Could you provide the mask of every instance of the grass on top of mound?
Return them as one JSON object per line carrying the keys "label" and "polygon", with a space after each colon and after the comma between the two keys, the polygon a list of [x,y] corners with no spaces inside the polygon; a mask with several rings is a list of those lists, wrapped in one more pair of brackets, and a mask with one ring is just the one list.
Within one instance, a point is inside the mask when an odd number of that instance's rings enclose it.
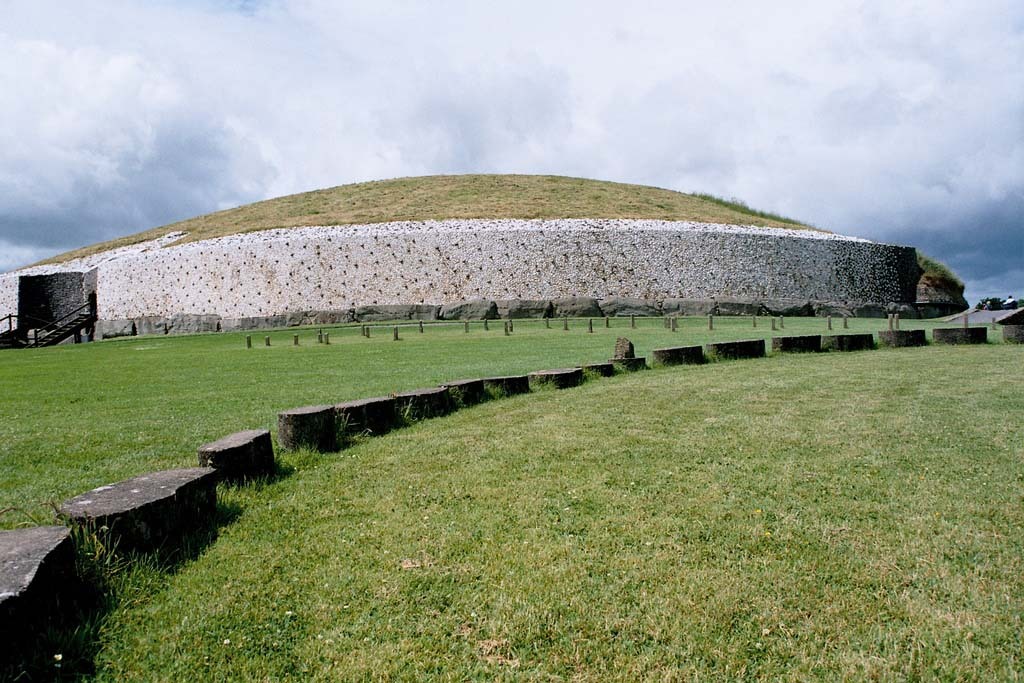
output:
{"label": "grass on top of mound", "polygon": [[521,175],[457,175],[415,177],[359,183],[275,198],[198,217],[64,253],[41,263],[57,263],[152,239],[177,231],[188,232],[185,241],[195,241],[241,233],[284,227],[476,218],[620,218],[678,220],[805,229],[814,229],[788,218],[749,209],[745,204],[705,195],[692,195],[654,187],[557,176]]}
{"label": "grass on top of mound", "polygon": [[920,279],[922,283],[958,294],[962,296],[965,286],[962,280],[945,264],[917,250],[918,264],[922,271]]}

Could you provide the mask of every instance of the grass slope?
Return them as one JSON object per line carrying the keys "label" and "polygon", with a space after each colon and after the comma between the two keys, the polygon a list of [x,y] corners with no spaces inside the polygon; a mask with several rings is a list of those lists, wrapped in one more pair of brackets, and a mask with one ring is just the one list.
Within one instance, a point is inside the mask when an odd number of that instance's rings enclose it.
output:
{"label": "grass slope", "polygon": [[[1024,578],[1024,503],[1021,458],[1024,369],[1017,346],[974,346],[790,356],[658,370],[591,382],[582,388],[495,401],[356,445],[338,454],[290,453],[291,475],[265,486],[220,489],[222,502],[235,516],[211,546],[167,572],[147,564],[115,575],[116,595],[107,612],[80,637],[99,643],[77,654],[63,649],[65,673],[95,667],[97,680],[609,679],[789,679],[888,678],[1009,679],[1020,671]],[[398,344],[381,334],[365,341],[352,329],[332,332],[332,346],[287,346],[292,332],[273,334],[275,347],[244,350],[241,335],[143,339],[9,354],[0,357],[2,506],[42,510],[38,503],[153,467],[191,465],[196,444],[234,429],[271,423],[275,409],[409,388],[461,376],[521,371],[605,357],[616,335],[626,333],[645,354],[653,347],[757,336],[747,319],[721,319],[712,333],[696,318],[674,334],[657,326],[563,331],[522,321],[511,338],[492,332],[410,328]],[[824,320],[787,320],[787,334],[822,332]],[[878,329],[880,321],[858,320],[854,331]],[[24,521],[24,512],[7,512],[2,523]]]}
{"label": "grass slope", "polygon": [[156,238],[173,231],[188,231],[187,242],[240,233],[286,227],[460,218],[640,218],[799,228],[809,227],[787,218],[753,210],[741,203],[727,201],[708,195],[691,195],[653,187],[556,176],[510,175],[462,175],[417,177],[353,184],[276,198],[179,222],[62,254],[44,262],[60,262]]}

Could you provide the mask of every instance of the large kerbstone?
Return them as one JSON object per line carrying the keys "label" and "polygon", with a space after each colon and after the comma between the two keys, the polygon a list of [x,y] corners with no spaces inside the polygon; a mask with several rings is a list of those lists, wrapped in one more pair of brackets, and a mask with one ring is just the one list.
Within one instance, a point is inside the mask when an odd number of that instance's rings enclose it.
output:
{"label": "large kerbstone", "polygon": [[552,303],[548,300],[507,299],[509,300],[496,300],[495,302],[499,317],[504,318],[516,319],[531,318],[543,318],[552,317]]}
{"label": "large kerbstone", "polygon": [[288,315],[283,315],[263,316],[258,316],[235,318],[224,318],[221,322],[221,329],[226,332],[239,331],[245,331],[280,328],[288,326]]}
{"label": "large kerbstone", "polygon": [[385,396],[356,400],[338,404],[334,406],[335,410],[337,430],[341,435],[353,435],[362,434],[379,435],[391,430],[397,425],[396,399],[392,396]]}
{"label": "large kerbstone", "polygon": [[891,347],[910,347],[923,346],[927,344],[926,334],[924,330],[889,330],[879,332],[878,337],[881,345]]}
{"label": "large kerbstone", "polygon": [[759,315],[764,311],[764,307],[760,302],[747,300],[721,298],[716,301],[716,305],[714,311],[714,315],[731,316],[748,316]]}
{"label": "large kerbstone", "polygon": [[583,381],[583,372],[581,368],[571,368],[551,369],[532,372],[528,375],[531,385],[538,386],[553,386],[556,388],[561,389],[579,386]]}
{"label": "large kerbstone", "polygon": [[821,337],[821,342],[822,350],[833,351],[841,351],[846,352],[864,350],[872,350],[876,347],[873,335],[869,333],[856,334],[826,335]]}
{"label": "large kerbstone", "polygon": [[447,387],[454,403],[458,406],[468,406],[478,404],[486,399],[486,393],[483,379],[464,379],[444,383],[440,386]]}
{"label": "large kerbstone", "polygon": [[326,405],[318,405],[295,408],[278,413],[278,441],[282,448],[289,450],[308,448],[322,452],[331,452],[337,449],[335,413],[334,406]]}
{"label": "large kerbstone", "polygon": [[444,320],[472,320],[495,319],[499,317],[497,304],[493,301],[479,299],[460,302],[442,306],[439,316]]}
{"label": "large kerbstone", "polygon": [[411,304],[409,305],[371,305],[355,307],[353,315],[356,322],[367,322],[401,320],[437,320],[442,307],[436,305],[424,304]]}
{"label": "large kerbstone", "polygon": [[230,480],[244,480],[274,474],[275,464],[271,435],[268,430],[262,429],[237,432],[199,447],[198,452],[199,466],[215,468],[222,478]]}
{"label": "large kerbstone", "polygon": [[172,541],[188,533],[208,526],[215,517],[217,472],[212,468],[202,467],[155,472],[97,488],[64,502],[59,512],[71,523],[102,534],[119,550],[148,550]]}
{"label": "large kerbstone", "polygon": [[720,359],[730,359],[761,358],[766,356],[765,344],[764,340],[756,340],[727,341],[705,344],[705,351],[706,355]]}
{"label": "large kerbstone", "polygon": [[818,352],[822,350],[822,339],[821,335],[801,335],[797,336],[772,337],[772,350],[775,352]]}
{"label": "large kerbstone", "polygon": [[97,320],[95,328],[95,335],[97,339],[107,339],[134,336],[136,335],[136,329],[134,321],[130,320]]}
{"label": "large kerbstone", "polygon": [[1024,325],[1002,325],[1002,337],[1004,342],[1013,343],[1019,343],[1024,344]]}
{"label": "large kerbstone", "polygon": [[815,314],[814,307],[810,302],[803,300],[775,299],[770,299],[762,302],[765,313],[776,316],[793,317],[809,317]]}
{"label": "large kerbstone", "polygon": [[851,311],[854,317],[863,318],[886,318],[888,314],[887,306],[875,303],[866,303],[852,307]]}
{"label": "large kerbstone", "polygon": [[705,315],[714,313],[717,305],[715,301],[711,300],[679,298],[667,298],[662,301],[662,310],[665,315]]}
{"label": "large kerbstone", "polygon": [[836,318],[850,317],[854,314],[848,305],[836,302],[820,302],[814,304],[814,315],[818,317],[823,317],[832,316]]}
{"label": "large kerbstone", "polygon": [[904,303],[890,302],[886,307],[888,313],[897,314],[903,319],[916,319],[920,317],[917,309],[912,305]]}
{"label": "large kerbstone", "polygon": [[647,368],[646,359],[645,357],[633,357],[631,358],[615,358],[609,359],[609,362],[613,363],[619,370],[632,372],[645,369]]}
{"label": "large kerbstone", "polygon": [[449,414],[454,408],[450,393],[447,387],[442,386],[413,390],[394,394],[396,401],[396,407],[400,416],[409,420],[419,420],[443,416]]}
{"label": "large kerbstone", "polygon": [[657,349],[652,351],[652,363],[656,365],[670,366],[684,364],[701,364],[705,362],[703,350],[702,346],[689,346],[685,347],[677,347]]}
{"label": "large kerbstone", "polygon": [[222,319],[220,315],[210,314],[176,314],[169,317],[166,321],[166,334],[191,334],[217,332],[221,330]]}
{"label": "large kerbstone", "polygon": [[12,638],[21,638],[32,627],[49,622],[52,615],[74,600],[77,581],[74,549],[69,530],[66,526],[42,526],[30,528],[0,531],[0,638],[5,643],[0,649],[0,663],[18,655],[13,649],[5,652]]}
{"label": "large kerbstone", "polygon": [[143,316],[134,319],[133,322],[138,335],[162,335],[167,334],[167,318],[160,316]]}
{"label": "large kerbstone", "polygon": [[975,327],[961,328],[937,328],[933,329],[933,339],[935,343],[940,344],[954,345],[975,344],[982,344],[987,343],[987,334],[988,328],[984,327]]}
{"label": "large kerbstone", "polygon": [[553,317],[603,317],[603,313],[597,299],[586,297],[573,297],[571,298],[562,298],[551,300]]}
{"label": "large kerbstone", "polygon": [[656,317],[661,315],[661,307],[659,301],[635,298],[612,297],[598,301],[600,309],[605,316],[614,317],[645,316]]}
{"label": "large kerbstone", "polygon": [[515,375],[513,376],[504,376],[484,378],[483,382],[486,390],[507,396],[526,393],[530,392],[529,379],[527,375]]}

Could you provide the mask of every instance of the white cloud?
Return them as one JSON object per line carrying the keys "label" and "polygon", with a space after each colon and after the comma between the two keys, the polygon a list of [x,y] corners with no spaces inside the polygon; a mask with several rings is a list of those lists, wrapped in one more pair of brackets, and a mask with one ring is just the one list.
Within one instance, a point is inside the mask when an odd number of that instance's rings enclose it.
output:
{"label": "white cloud", "polygon": [[[10,244],[43,245],[53,251],[258,198],[367,179],[444,172],[544,172],[620,180],[732,196],[842,232],[914,244],[964,270],[972,282],[1012,275],[1008,255],[1020,241],[1019,207],[1024,201],[1024,9],[1017,2],[834,3],[522,2],[504,5],[454,0],[438,3],[301,1],[138,3],[116,0],[80,5],[40,0],[8,3],[0,40],[0,233]],[[962,235],[971,235],[982,220],[985,238],[1003,245],[987,262],[969,256]]]}

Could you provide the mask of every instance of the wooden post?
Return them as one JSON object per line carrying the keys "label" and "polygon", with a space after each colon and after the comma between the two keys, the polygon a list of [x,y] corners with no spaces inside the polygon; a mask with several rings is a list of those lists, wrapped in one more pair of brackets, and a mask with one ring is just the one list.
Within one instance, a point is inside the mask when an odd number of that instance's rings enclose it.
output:
{"label": "wooden post", "polygon": [[969,327],[969,313],[965,311],[963,319],[963,327],[966,331]]}
{"label": "wooden post", "polygon": [[245,340],[247,350],[252,348],[252,339],[251,335],[246,335]]}
{"label": "wooden post", "polygon": [[894,314],[895,329],[898,330],[900,329],[900,313]]}
{"label": "wooden post", "polygon": [[678,317],[673,315],[670,319],[670,330],[674,332],[678,330]]}
{"label": "wooden post", "polygon": [[783,316],[779,316],[779,321],[780,329],[785,329],[784,321],[784,317]]}
{"label": "wooden post", "polygon": [[844,314],[843,317],[843,326],[844,330],[849,328],[848,321],[848,316]]}
{"label": "wooden post", "polygon": [[483,322],[484,322],[484,330],[487,331],[489,330],[489,324],[487,319],[485,318]]}
{"label": "wooden post", "polygon": [[593,333],[593,321],[592,319],[588,319],[588,331],[589,333]]}
{"label": "wooden post", "polygon": [[514,322],[511,318],[508,322],[509,330],[510,334],[514,332]]}
{"label": "wooden post", "polygon": [[469,332],[469,321],[465,321],[464,324],[464,332],[467,333]]}
{"label": "wooden post", "polygon": [[887,316],[888,327],[888,331],[893,331],[894,329],[894,318],[893,314],[889,313]]}
{"label": "wooden post", "polygon": [[550,329],[550,319],[548,318],[544,318],[545,324],[546,329]]}
{"label": "wooden post", "polygon": [[[299,346],[299,335],[294,333],[293,338],[293,345],[295,346]],[[322,334],[321,336],[321,342],[322,340]]]}
{"label": "wooden post", "polygon": [[828,314],[827,319],[827,329],[831,331],[833,329],[832,324],[832,316]]}
{"label": "wooden post", "polygon": [[393,340],[398,341],[399,339],[399,330],[398,326],[394,326],[393,329]]}
{"label": "wooden post", "polygon": [[420,322],[419,320],[419,333],[421,333],[421,335],[424,331],[424,327],[422,319]]}
{"label": "wooden post", "polygon": [[757,315],[753,315],[752,318],[752,325],[753,329],[757,329]]}
{"label": "wooden post", "polygon": [[776,326],[776,321],[775,317],[771,317],[771,330],[774,331],[777,329]]}
{"label": "wooden post", "polygon": [[271,345],[271,340],[270,336],[265,336],[265,345],[266,347],[270,347]]}
{"label": "wooden post", "polygon": [[323,334],[322,330],[318,332],[317,339],[317,343],[323,343]]}
{"label": "wooden post", "polygon": [[568,331],[569,327],[568,326],[568,317],[566,316],[567,317],[563,317],[563,331]]}
{"label": "wooden post", "polygon": [[630,318],[630,327],[634,329],[636,328],[636,322],[635,315],[631,315]]}
{"label": "wooden post", "polygon": [[712,330],[714,329],[713,314],[709,314],[708,317],[708,330]]}
{"label": "wooden post", "polygon": [[610,320],[609,316],[605,316],[604,323],[605,321],[605,328],[610,328]]}
{"label": "wooden post", "polygon": [[509,321],[505,321],[504,324],[504,336],[509,336],[510,332],[509,327]]}
{"label": "wooden post", "polygon": [[329,335],[329,331],[328,333],[324,333],[324,342],[325,346],[330,344]]}

